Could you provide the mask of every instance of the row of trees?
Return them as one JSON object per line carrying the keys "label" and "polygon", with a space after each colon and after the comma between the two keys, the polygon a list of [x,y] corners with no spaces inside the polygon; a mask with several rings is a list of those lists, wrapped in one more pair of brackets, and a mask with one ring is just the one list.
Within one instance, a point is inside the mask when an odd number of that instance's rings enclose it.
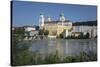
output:
{"label": "row of trees", "polygon": [[74,36],[70,36],[64,37],[63,34],[60,34],[58,38],[62,38],[69,39],[85,39],[89,38],[90,34],[89,36],[89,33],[85,33],[87,34],[85,35],[81,32],[79,36],[78,37]]}
{"label": "row of trees", "polygon": [[12,32],[12,36],[13,36],[19,39],[23,39],[24,37],[25,32],[24,28],[15,28],[15,30],[12,30],[11,34]]}
{"label": "row of trees", "polygon": [[12,34],[16,34],[23,35],[25,31],[24,28],[15,28],[15,30],[12,30]]}
{"label": "row of trees", "polygon": [[73,23],[73,26],[78,26],[82,25],[85,26],[83,25],[88,26],[97,26],[97,20],[95,21],[89,21],[81,22],[77,22]]}

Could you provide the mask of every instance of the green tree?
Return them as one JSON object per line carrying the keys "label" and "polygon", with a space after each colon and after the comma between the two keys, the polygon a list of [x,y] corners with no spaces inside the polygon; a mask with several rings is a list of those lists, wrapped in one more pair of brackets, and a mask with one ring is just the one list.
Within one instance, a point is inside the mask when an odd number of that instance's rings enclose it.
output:
{"label": "green tree", "polygon": [[39,35],[43,35],[44,33],[44,29],[40,29],[39,31]]}
{"label": "green tree", "polygon": [[48,35],[49,33],[48,29],[47,31],[46,29],[44,32],[44,35]]}
{"label": "green tree", "polygon": [[19,39],[23,39],[24,37],[25,31],[23,27],[19,28],[21,27],[17,28],[16,29],[12,31],[12,35],[13,35],[19,38]]}
{"label": "green tree", "polygon": [[88,37],[90,36],[88,32],[86,35],[86,38],[90,38]]}
{"label": "green tree", "polygon": [[23,35],[25,31],[24,28],[18,28],[14,30],[13,33],[14,34],[16,34]]}
{"label": "green tree", "polygon": [[61,38],[64,38],[63,34],[62,33],[58,36]]}
{"label": "green tree", "polygon": [[83,35],[82,31],[78,37],[79,38],[84,38]]}

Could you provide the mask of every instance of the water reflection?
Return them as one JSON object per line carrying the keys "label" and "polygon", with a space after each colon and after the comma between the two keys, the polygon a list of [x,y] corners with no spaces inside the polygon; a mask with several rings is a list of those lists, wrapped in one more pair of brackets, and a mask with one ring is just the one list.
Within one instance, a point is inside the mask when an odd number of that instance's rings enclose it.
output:
{"label": "water reflection", "polygon": [[51,53],[55,53],[57,50],[58,52],[61,56],[71,56],[78,55],[82,52],[86,52],[86,53],[90,52],[97,53],[97,40],[95,39],[77,39],[79,40],[75,39],[71,39],[67,40],[61,39],[56,39],[54,40],[41,40],[35,41],[33,42],[31,47],[29,49],[30,51],[37,52],[43,55],[49,54]]}

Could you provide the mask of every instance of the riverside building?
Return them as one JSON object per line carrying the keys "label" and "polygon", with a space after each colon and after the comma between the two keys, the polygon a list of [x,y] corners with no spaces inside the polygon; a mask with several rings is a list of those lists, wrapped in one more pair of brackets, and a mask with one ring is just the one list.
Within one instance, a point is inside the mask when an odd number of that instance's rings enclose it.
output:
{"label": "riverside building", "polygon": [[72,22],[68,20],[64,17],[64,13],[61,13],[59,16],[59,20],[56,21],[56,19],[54,22],[50,16],[48,18],[46,22],[44,16],[41,12],[40,14],[39,21],[39,25],[40,29],[44,29],[49,31],[49,33],[48,37],[52,36],[50,37],[55,36],[56,37],[63,33],[65,31],[67,31],[66,34],[67,34],[66,37],[69,35],[68,31],[71,30],[72,28]]}

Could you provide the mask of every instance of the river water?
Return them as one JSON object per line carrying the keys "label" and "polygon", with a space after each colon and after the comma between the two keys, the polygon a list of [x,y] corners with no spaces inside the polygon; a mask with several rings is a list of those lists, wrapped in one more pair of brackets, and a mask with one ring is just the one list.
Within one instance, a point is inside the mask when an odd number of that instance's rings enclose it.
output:
{"label": "river water", "polygon": [[48,39],[50,40],[36,40],[32,42],[30,48],[29,46],[29,51],[35,52],[40,54],[44,55],[52,53],[55,53],[57,51],[60,55],[67,56],[73,56],[78,55],[82,52],[89,53],[87,52],[91,52],[97,54],[97,39],[50,39],[52,40]]}

